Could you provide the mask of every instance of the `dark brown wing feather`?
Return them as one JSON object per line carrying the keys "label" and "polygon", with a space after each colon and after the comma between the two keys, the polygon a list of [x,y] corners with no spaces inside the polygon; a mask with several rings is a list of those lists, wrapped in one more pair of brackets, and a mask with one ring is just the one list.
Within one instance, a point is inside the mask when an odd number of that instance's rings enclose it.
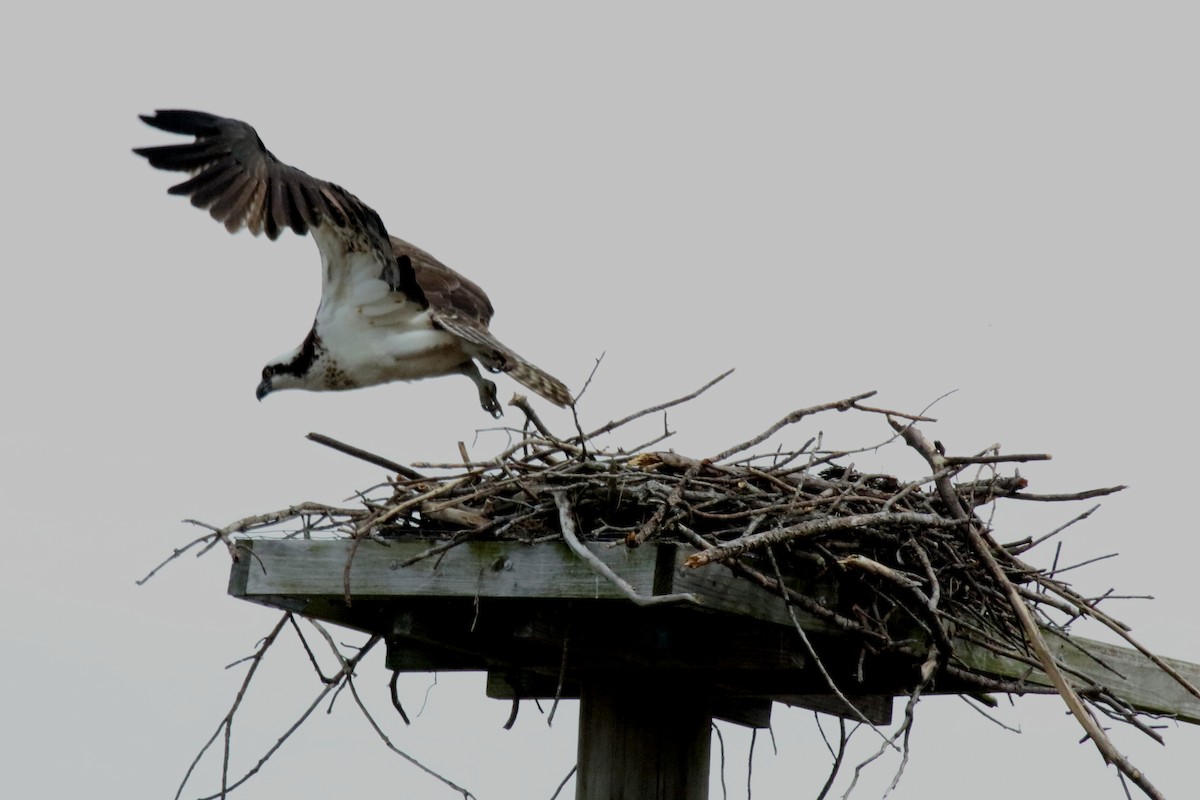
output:
{"label": "dark brown wing feather", "polygon": [[272,241],[288,226],[300,236],[321,225],[344,229],[354,238],[364,236],[384,261],[382,280],[423,306],[428,305],[412,267],[394,258],[385,226],[376,212],[346,190],[279,161],[264,145],[252,126],[241,121],[190,110],[157,110],[154,115],[140,116],[150,126],[173,133],[195,136],[193,143],[137,148],[133,152],[147,159],[155,168],[192,173],[192,177],[170,188],[168,193],[188,196],[194,206],[206,209],[232,233],[246,226],[255,236],[264,231]]}
{"label": "dark brown wing feather", "polygon": [[410,261],[429,305],[433,323],[474,346],[468,351],[490,371],[506,373],[525,386],[558,406],[569,406],[573,400],[570,392],[562,382],[529,362],[495,338],[487,328],[494,311],[489,299],[481,287],[440,262],[425,251],[395,237],[391,237],[393,252],[399,261]]}
{"label": "dark brown wing feather", "polygon": [[431,309],[473,321],[483,328],[487,327],[494,312],[491,302],[481,287],[439,261],[424,250],[393,236],[390,240],[394,256],[402,262],[406,256],[410,261],[418,283]]}

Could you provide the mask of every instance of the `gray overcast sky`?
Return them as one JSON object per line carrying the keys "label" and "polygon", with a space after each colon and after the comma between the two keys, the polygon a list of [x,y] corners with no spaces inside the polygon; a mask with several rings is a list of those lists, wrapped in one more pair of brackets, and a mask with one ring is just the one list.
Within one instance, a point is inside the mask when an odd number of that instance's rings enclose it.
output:
{"label": "gray overcast sky", "polygon": [[[158,107],[198,108],[251,121],[278,157],[347,187],[379,211],[392,232],[422,246],[485,286],[498,309],[495,332],[577,390],[600,352],[608,353],[582,410],[593,424],[687,391],[732,365],[739,371],[706,399],[671,415],[676,450],[707,456],[796,408],[875,388],[886,406],[916,410],[951,389],[928,431],[959,453],[1001,442],[1008,451],[1051,451],[1056,460],[1022,470],[1040,492],[1131,484],[1065,538],[1067,559],[1122,552],[1077,574],[1080,589],[1157,595],[1116,609],[1160,653],[1200,663],[1194,587],[1199,544],[1189,512],[1198,442],[1195,404],[1197,155],[1195,8],[1192,4],[1045,3],[965,4],[606,4],[585,10],[552,3],[448,4],[139,4],[119,2],[10,9],[0,39],[5,86],[4,207],[7,279],[0,495],[9,521],[3,561],[5,709],[0,722],[0,786],[6,796],[168,796],[231,700],[241,673],[221,667],[249,653],[276,614],[225,597],[226,558],[185,559],[141,589],[132,581],[196,531],[179,523],[186,516],[218,524],[304,499],[334,501],[380,480],[379,471],[303,441],[315,429],[404,461],[454,459],[460,439],[481,455],[502,447],[465,378],[392,386],[339,395],[280,393],[259,406],[253,395],[260,366],[304,337],[318,298],[317,254],[310,240],[234,237],[166,191],[172,177],[149,169],[128,148],[168,140],[135,118]],[[1116,780],[1055,700],[1032,698],[1000,711],[1023,735],[1006,734],[952,698],[921,706],[912,760],[894,797],[1124,796]],[[441,676],[411,729],[388,716],[381,655],[366,664],[362,679],[396,744],[487,799],[547,797],[574,760],[574,703],[548,729],[532,707],[504,734],[507,704],[483,699],[482,676]],[[344,697],[277,755],[241,796],[310,798],[392,790],[407,798],[454,796],[386,751]],[[245,768],[289,725],[319,687],[291,643],[265,667],[238,727],[234,769]],[[775,709],[776,757],[761,736],[754,763],[754,798],[811,797],[824,780],[828,758],[807,712]],[[1194,796],[1200,730],[1168,726],[1166,749],[1123,729],[1116,741],[1171,797]],[[999,508],[995,522],[1002,540],[1048,531],[1083,508]],[[824,428],[840,447],[882,439],[880,426],[830,419],[787,433],[793,445]],[[745,731],[727,728],[729,797],[745,797]],[[916,457],[898,450],[861,457],[860,466],[923,474]],[[878,797],[895,762],[875,767],[855,797]],[[419,707],[432,678],[412,675],[401,684],[407,704]],[[207,762],[187,797],[214,788],[217,761]]]}

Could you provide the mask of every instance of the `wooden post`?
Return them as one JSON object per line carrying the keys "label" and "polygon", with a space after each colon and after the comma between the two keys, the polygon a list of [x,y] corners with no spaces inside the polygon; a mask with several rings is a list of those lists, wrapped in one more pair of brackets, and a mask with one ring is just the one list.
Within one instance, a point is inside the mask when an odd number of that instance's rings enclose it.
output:
{"label": "wooden post", "polygon": [[707,800],[712,715],[705,692],[677,679],[669,680],[655,675],[614,673],[609,676],[593,676],[583,680],[580,704],[576,800]]}

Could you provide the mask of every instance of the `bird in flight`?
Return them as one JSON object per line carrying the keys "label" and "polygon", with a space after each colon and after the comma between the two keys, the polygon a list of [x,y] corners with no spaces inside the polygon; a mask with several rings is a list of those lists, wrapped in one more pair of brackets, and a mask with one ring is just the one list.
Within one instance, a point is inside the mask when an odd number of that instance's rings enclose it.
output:
{"label": "bird in flight", "polygon": [[263,232],[273,241],[286,227],[301,235],[311,232],[321,254],[322,295],[313,325],[302,344],[264,366],[256,394],[259,400],[275,390],[296,388],[314,391],[342,390],[460,373],[475,382],[482,407],[496,418],[502,414],[495,384],[481,374],[476,361],[490,372],[503,372],[557,406],[568,406],[573,400],[565,385],[502,344],[487,329],[494,310],[484,290],[424,251],[388,233],[378,213],[347,191],[279,161],[264,145],[254,129],[245,122],[190,110],[160,110],[140,118],[151,126],[172,133],[194,136],[194,142],[134,149],[155,168],[192,174],[167,192],[189,197],[193,205],[206,209],[232,233],[247,227],[255,236]]}

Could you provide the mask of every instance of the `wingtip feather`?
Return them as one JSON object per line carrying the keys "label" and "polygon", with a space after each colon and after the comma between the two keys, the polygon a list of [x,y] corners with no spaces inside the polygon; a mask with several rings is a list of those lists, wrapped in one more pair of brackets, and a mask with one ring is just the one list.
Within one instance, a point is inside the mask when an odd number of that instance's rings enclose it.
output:
{"label": "wingtip feather", "polygon": [[219,116],[204,112],[182,109],[158,109],[151,115],[139,115],[141,120],[152,127],[172,133],[184,134],[197,136],[210,135],[216,132],[218,123],[223,119]]}

